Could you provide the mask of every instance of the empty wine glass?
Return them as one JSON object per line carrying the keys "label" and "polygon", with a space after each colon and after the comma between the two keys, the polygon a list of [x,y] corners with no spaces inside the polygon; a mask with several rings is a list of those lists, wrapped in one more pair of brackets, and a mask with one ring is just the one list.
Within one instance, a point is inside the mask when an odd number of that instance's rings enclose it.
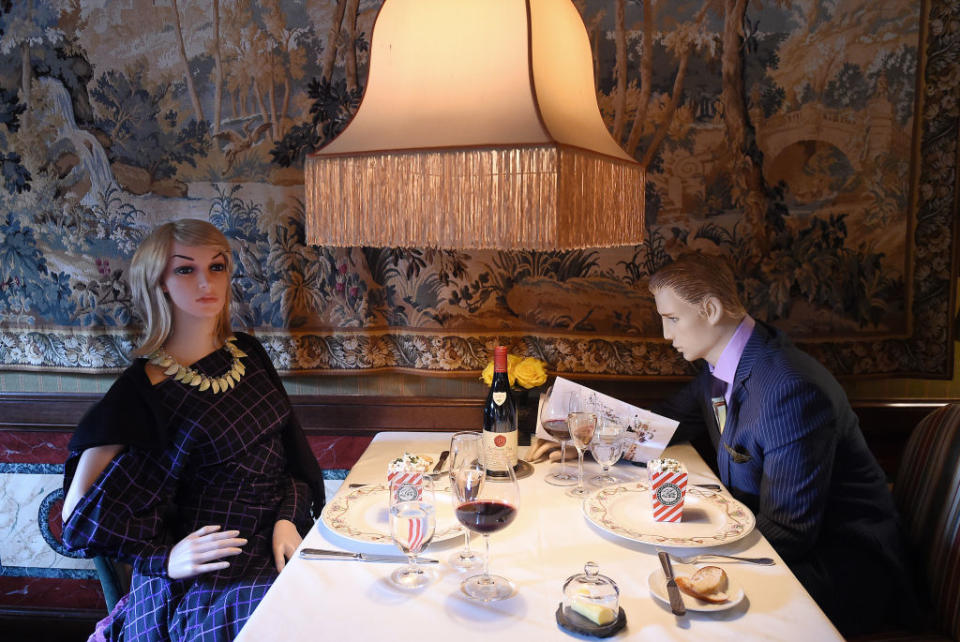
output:
{"label": "empty wine glass", "polygon": [[390,577],[394,584],[403,588],[418,588],[430,582],[433,576],[417,564],[416,557],[431,541],[435,532],[436,520],[435,501],[432,480],[418,474],[412,481],[409,476],[402,476],[390,482],[389,517],[391,538],[409,560],[409,564],[393,572]]}
{"label": "empty wine glass", "polygon": [[[462,467],[466,460],[475,459],[482,450],[482,436],[479,432],[465,431],[456,433],[452,436],[449,451],[450,464],[449,469],[452,501],[454,510],[462,503],[475,500],[475,492],[479,492],[480,484],[469,484],[462,488],[458,488],[454,472],[458,467]],[[449,562],[454,568],[465,570],[479,567],[483,561],[482,556],[470,549],[470,530],[465,527],[464,532],[465,536],[464,547],[449,558]]]}
{"label": "empty wine glass", "polygon": [[508,578],[489,574],[489,534],[506,528],[516,517],[519,506],[519,490],[514,470],[509,466],[489,466],[496,469],[500,475],[506,470],[506,475],[495,477],[488,475],[484,450],[480,447],[475,458],[466,459],[455,469],[451,467],[456,495],[465,499],[456,508],[455,513],[461,524],[472,531],[483,535],[485,550],[483,573],[465,579],[461,584],[461,590],[469,597],[485,602],[505,599],[513,595],[516,589]]}
{"label": "empty wine glass", "polygon": [[[566,403],[558,403],[553,396],[554,386],[550,386],[546,392],[540,411],[540,422],[546,432],[553,437],[559,440],[561,445],[561,453],[559,468],[556,472],[549,474],[545,477],[545,482],[559,486],[568,486],[576,483],[576,477],[566,470],[565,451],[570,435],[567,425],[567,417],[568,411]],[[554,402],[550,404],[553,397]]]}
{"label": "empty wine glass", "polygon": [[610,467],[616,463],[622,455],[624,447],[624,439],[626,428],[622,421],[616,418],[602,416],[598,419],[598,423],[593,439],[590,444],[590,451],[595,460],[601,465],[603,471],[589,480],[593,485],[607,485],[619,482],[618,478],[609,473]]}
{"label": "empty wine glass", "polygon": [[583,486],[583,458],[585,450],[589,447],[597,427],[597,413],[581,409],[590,407],[589,404],[579,404],[580,409],[569,412],[567,421],[570,435],[578,454],[578,473],[577,486],[567,491],[568,496],[581,498],[589,493]]}

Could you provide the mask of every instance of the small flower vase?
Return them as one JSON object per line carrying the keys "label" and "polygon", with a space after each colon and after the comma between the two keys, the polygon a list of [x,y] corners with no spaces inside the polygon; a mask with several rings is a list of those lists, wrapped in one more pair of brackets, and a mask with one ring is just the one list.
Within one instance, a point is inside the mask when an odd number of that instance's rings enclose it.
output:
{"label": "small flower vase", "polygon": [[518,424],[518,439],[520,445],[529,445],[531,437],[535,434],[536,430],[540,395],[542,387],[529,388],[513,387],[511,393],[517,408]]}

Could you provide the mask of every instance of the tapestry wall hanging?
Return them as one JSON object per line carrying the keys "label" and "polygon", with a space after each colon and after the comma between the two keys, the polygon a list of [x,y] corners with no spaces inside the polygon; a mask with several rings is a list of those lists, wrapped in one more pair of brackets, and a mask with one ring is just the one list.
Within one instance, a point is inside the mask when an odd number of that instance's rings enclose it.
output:
{"label": "tapestry wall hanging", "polygon": [[727,255],[735,265],[751,315],[780,326],[838,375],[952,375],[960,31],[960,5],[944,0],[916,3],[887,0],[764,2],[576,0],[593,48],[598,102],[613,136],[646,167],[647,239],[638,247],[560,252],[511,252],[386,248],[331,249],[304,244],[303,158],[342,131],[363,95],[371,34],[380,2],[365,0],[124,0],[26,0],[0,5],[0,369],[106,372],[124,367],[139,332],[125,275],[135,246],[154,224],[181,217],[208,218],[231,238],[236,261],[234,326],[257,333],[282,371],[294,373],[397,370],[464,375],[484,368],[496,341],[545,360],[552,371],[569,375],[680,376],[690,368],[664,339],[646,282],[650,273],[688,248]]}

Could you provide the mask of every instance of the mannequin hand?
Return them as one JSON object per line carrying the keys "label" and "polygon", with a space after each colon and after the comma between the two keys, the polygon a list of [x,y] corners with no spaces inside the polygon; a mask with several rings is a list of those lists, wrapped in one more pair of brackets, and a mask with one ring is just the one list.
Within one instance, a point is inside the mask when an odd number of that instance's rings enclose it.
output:
{"label": "mannequin hand", "polygon": [[295,525],[289,520],[281,519],[276,522],[274,528],[272,542],[273,552],[275,560],[275,564],[278,572],[282,571],[287,560],[291,558],[302,540]]}
{"label": "mannequin hand", "polygon": [[[565,461],[577,461],[578,457],[576,448],[571,445],[573,444],[568,444],[565,454]],[[550,452],[548,457],[549,461],[554,462],[560,461],[561,449],[559,449]]]}
{"label": "mannequin hand", "polygon": [[225,557],[238,555],[242,552],[240,547],[247,543],[247,539],[236,537],[240,534],[238,530],[220,531],[220,525],[207,525],[188,535],[177,543],[170,552],[167,564],[168,576],[172,579],[180,579],[192,577],[207,572],[224,569],[230,565],[228,561],[215,561]]}

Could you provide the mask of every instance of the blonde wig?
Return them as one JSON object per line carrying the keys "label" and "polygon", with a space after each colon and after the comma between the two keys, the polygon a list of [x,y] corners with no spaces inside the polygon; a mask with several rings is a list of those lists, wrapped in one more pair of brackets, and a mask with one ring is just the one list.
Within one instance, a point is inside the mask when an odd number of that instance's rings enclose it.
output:
{"label": "blonde wig", "polygon": [[[226,269],[228,276],[233,274],[233,258],[229,242],[222,232],[209,222],[196,219],[181,219],[157,226],[142,242],[133,257],[129,272],[129,279],[133,300],[144,322],[144,336],[139,347],[134,350],[134,356],[149,355],[164,344],[171,332],[173,319],[170,301],[162,288],[162,279],[175,241],[190,246],[212,246],[222,251],[226,261]],[[216,338],[218,343],[224,342],[232,333],[230,322],[231,288],[227,287],[225,302],[217,323]]]}
{"label": "blonde wig", "polygon": [[671,263],[663,267],[650,277],[649,290],[655,294],[665,288],[671,289],[685,302],[699,307],[703,313],[706,299],[713,297],[720,301],[727,317],[740,320],[747,314],[739,295],[735,276],[728,262],[720,256],[691,252],[682,255]]}

